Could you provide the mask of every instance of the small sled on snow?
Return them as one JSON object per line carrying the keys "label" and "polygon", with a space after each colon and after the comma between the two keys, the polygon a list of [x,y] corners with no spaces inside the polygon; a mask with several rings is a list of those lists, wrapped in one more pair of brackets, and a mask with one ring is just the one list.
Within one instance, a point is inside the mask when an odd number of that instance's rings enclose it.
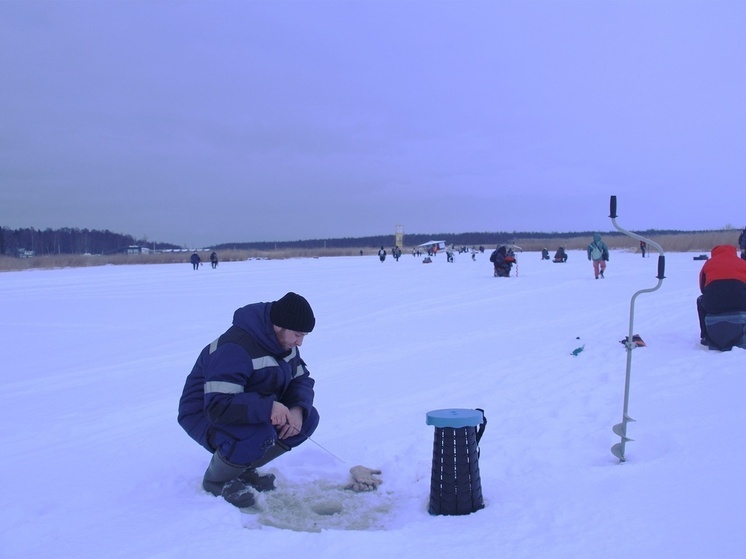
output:
{"label": "small sled on snow", "polygon": [[[638,334],[634,334],[632,338],[632,345],[638,347],[646,347],[646,344],[642,338]],[[625,336],[625,338],[620,341],[621,344],[627,346],[628,342],[629,336]]]}

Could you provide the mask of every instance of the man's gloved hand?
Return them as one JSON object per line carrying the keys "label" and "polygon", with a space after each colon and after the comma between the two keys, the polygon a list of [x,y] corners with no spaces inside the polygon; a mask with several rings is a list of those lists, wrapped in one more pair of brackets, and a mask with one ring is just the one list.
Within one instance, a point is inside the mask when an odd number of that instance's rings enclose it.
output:
{"label": "man's gloved hand", "polygon": [[373,469],[360,465],[351,468],[350,473],[352,476],[352,480],[344,488],[357,492],[364,492],[376,490],[378,485],[382,484],[382,480],[372,476],[382,474],[381,470]]}

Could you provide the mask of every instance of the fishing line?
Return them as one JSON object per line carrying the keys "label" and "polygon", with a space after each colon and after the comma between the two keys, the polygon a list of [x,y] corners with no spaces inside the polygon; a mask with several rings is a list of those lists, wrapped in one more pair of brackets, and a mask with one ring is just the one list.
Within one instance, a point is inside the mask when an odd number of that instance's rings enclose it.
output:
{"label": "fishing line", "polygon": [[316,441],[309,436],[303,433],[288,423],[287,424],[293,431],[302,436],[309,441],[313,443],[320,448],[337,460],[344,464],[348,463],[336,455]]}

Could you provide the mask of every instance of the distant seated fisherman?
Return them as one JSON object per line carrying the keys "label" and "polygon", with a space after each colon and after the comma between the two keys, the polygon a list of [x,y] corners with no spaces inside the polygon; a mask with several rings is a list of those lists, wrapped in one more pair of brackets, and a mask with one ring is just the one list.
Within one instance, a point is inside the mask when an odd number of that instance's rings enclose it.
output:
{"label": "distant seated fisherman", "polygon": [[557,250],[554,256],[554,260],[552,260],[556,263],[562,262],[563,263],[567,261],[567,255],[563,246],[560,246]]}
{"label": "distant seated fisherman", "polygon": [[290,291],[276,302],[250,304],[235,311],[232,326],[223,334],[203,349],[185,383],[179,405],[178,422],[191,437],[213,455],[204,476],[202,484],[204,489],[238,507],[250,507],[255,503],[254,491],[274,490],[275,475],[260,474],[257,469],[302,443],[315,432],[320,417],[314,406],[314,383],[298,350],[307,334],[315,328],[315,317],[307,299]]}
{"label": "distant seated fisherman", "polygon": [[730,350],[734,346],[746,347],[745,333],[746,329],[746,261],[739,258],[735,247],[731,245],[718,245],[711,250],[712,257],[705,262],[699,274],[699,284],[701,293],[696,302],[700,325],[701,343],[713,349]]}

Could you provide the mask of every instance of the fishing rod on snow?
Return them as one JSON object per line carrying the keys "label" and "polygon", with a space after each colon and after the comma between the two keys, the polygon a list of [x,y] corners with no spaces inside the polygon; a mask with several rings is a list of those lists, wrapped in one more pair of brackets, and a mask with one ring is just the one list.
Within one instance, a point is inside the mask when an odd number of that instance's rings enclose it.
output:
{"label": "fishing rod on snow", "polygon": [[630,308],[628,336],[622,341],[626,349],[626,368],[623,413],[621,423],[614,425],[612,431],[622,439],[611,447],[612,454],[618,458],[620,462],[626,462],[625,451],[627,442],[632,440],[627,435],[627,424],[634,420],[628,415],[629,395],[630,387],[632,350],[644,343],[640,337],[633,334],[634,308],[636,299],[640,294],[653,292],[660,288],[664,279],[665,261],[664,251],[659,244],[647,238],[624,229],[616,223],[616,216],[617,203],[616,196],[612,195],[610,199],[610,217],[615,228],[626,235],[646,243],[656,249],[659,254],[658,261],[658,282],[654,287],[640,290],[634,293],[630,302]]}

